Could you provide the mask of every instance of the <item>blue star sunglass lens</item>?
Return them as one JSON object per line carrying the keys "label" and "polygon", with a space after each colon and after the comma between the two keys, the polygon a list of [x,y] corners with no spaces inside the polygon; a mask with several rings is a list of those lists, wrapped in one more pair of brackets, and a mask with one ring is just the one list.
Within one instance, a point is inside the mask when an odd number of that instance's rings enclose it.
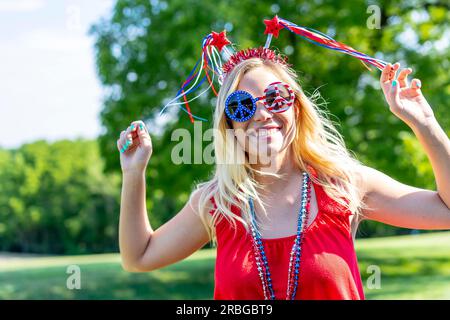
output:
{"label": "blue star sunglass lens", "polygon": [[241,122],[246,121],[253,115],[256,109],[251,96],[249,93],[238,91],[231,94],[226,103],[227,113],[228,117],[235,121]]}
{"label": "blue star sunglass lens", "polygon": [[234,115],[236,112],[238,108],[238,102],[237,100],[233,100],[233,101],[228,102],[227,107],[229,114]]}

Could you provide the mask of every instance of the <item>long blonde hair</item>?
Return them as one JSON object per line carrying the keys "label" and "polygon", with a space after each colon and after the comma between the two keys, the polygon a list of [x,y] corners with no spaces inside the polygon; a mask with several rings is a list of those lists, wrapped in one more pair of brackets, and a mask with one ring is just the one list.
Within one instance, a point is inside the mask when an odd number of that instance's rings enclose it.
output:
{"label": "long blonde hair", "polygon": [[[326,194],[359,218],[362,208],[366,208],[363,202],[362,195],[356,184],[357,168],[362,164],[348,152],[342,137],[328,117],[326,111],[320,109],[315,102],[321,97],[316,91],[309,99],[305,94],[297,81],[297,73],[288,66],[258,58],[251,58],[240,63],[227,75],[218,94],[214,117],[214,148],[216,160],[214,175],[210,180],[197,185],[197,190],[201,189],[198,205],[198,213],[209,234],[211,241],[216,244],[215,226],[225,217],[236,228],[236,221],[242,223],[246,230],[249,231],[250,215],[248,198],[252,197],[264,210],[265,205],[256,190],[261,187],[254,178],[254,171],[250,165],[235,137],[226,133],[227,129],[232,129],[228,123],[225,114],[225,101],[228,95],[236,90],[242,77],[251,69],[259,67],[266,67],[292,88],[295,94],[295,102],[294,106],[296,133],[291,145],[293,152],[296,166],[306,173],[309,165],[317,172],[317,178],[310,174],[311,180],[322,186]],[[232,150],[241,150],[237,154],[239,161],[229,161],[230,154],[235,155]],[[232,204],[241,209],[241,216],[236,215],[231,209]],[[209,218],[212,197],[217,207]]]}

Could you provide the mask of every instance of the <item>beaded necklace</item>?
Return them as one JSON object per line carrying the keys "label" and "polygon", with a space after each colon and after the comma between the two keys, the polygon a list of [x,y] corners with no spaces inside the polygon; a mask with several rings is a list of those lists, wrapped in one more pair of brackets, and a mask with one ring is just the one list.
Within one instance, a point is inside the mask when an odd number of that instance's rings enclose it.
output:
{"label": "beaded necklace", "polygon": [[[306,207],[310,200],[310,196],[311,186],[308,174],[304,171],[303,176],[301,202],[301,206],[298,219],[297,231],[293,246],[290,255],[287,285],[286,300],[294,300],[296,295],[298,285],[301,251],[301,246],[303,242],[304,232],[308,218],[309,213]],[[253,199],[249,197],[249,201],[251,216],[251,229],[253,246],[257,268],[262,284],[265,300],[275,300],[275,297],[271,275],[266,254],[265,253],[261,235],[256,225],[256,220]]]}

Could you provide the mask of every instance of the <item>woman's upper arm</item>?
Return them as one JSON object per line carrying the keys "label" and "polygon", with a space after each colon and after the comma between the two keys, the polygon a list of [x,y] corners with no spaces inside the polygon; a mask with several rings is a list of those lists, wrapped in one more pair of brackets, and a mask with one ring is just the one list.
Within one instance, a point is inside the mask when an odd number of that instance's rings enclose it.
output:
{"label": "woman's upper arm", "polygon": [[[200,195],[200,191],[196,191],[180,212],[167,222],[154,231],[152,235],[140,262],[136,269],[141,272],[154,270],[177,262],[187,257],[208,243],[210,239],[208,233],[199,216],[199,212],[196,212]],[[210,215],[206,215],[208,220]]]}
{"label": "woman's upper arm", "polygon": [[363,211],[364,218],[381,222],[394,226],[413,229],[450,229],[450,210],[442,200],[437,191],[422,189],[403,184],[393,179],[387,175],[375,169],[363,166],[363,186],[365,194],[365,202],[369,209]]}

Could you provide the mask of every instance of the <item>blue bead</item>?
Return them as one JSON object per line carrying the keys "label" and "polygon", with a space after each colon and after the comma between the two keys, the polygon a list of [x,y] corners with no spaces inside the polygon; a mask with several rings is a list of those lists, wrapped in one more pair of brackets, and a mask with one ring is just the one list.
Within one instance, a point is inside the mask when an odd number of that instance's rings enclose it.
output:
{"label": "blue bead", "polygon": [[297,270],[295,270],[295,274],[298,274],[300,272]]}
{"label": "blue bead", "polygon": [[295,275],[295,279],[298,280],[298,275]]}

